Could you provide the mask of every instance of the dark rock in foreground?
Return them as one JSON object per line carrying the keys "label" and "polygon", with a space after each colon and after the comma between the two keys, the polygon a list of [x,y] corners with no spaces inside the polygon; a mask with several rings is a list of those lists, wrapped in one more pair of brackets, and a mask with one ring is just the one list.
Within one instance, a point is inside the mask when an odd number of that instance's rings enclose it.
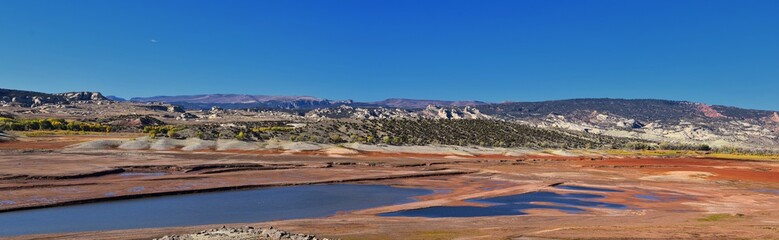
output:
{"label": "dark rock in foreground", "polygon": [[326,238],[319,238],[309,235],[292,233],[272,228],[255,228],[246,226],[241,228],[231,228],[222,226],[224,227],[201,231],[193,234],[164,236],[154,240],[250,240],[248,239],[257,240],[329,240]]}
{"label": "dark rock in foreground", "polygon": [[0,131],[0,142],[6,142],[15,141],[16,139],[16,137],[12,135],[5,133],[2,131]]}

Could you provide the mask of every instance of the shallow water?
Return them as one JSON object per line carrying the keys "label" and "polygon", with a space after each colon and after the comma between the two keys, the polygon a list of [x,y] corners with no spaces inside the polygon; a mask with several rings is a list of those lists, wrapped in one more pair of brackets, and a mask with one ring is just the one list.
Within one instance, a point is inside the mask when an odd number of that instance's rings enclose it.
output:
{"label": "shallow water", "polygon": [[767,193],[772,194],[779,195],[779,189],[757,189],[754,191],[762,193]]}
{"label": "shallow water", "polygon": [[527,214],[522,210],[535,209],[551,209],[558,210],[569,213],[577,213],[584,212],[586,208],[599,208],[622,209],[628,208],[624,205],[597,201],[605,197],[601,195],[584,193],[573,193],[565,194],[541,191],[522,194],[489,198],[468,200],[468,202],[481,203],[491,205],[486,207],[468,206],[444,206],[407,210],[383,214],[380,216],[397,216],[420,217],[428,217],[432,218],[441,217],[473,217],[492,216],[523,215]]}
{"label": "shallow water", "polygon": [[558,185],[554,187],[559,189],[574,190],[590,191],[607,192],[623,192],[622,190],[612,189],[603,188],[591,187],[572,185]]}
{"label": "shallow water", "polygon": [[410,197],[432,194],[431,190],[421,189],[395,188],[382,185],[363,185],[337,184],[326,185],[296,186],[182,195],[126,200],[0,213],[0,236],[48,233],[87,231],[196,225],[224,223],[260,222],[274,220],[302,218],[323,217],[332,215],[339,211],[354,210],[415,201]]}
{"label": "shallow water", "polygon": [[637,195],[633,195],[637,198],[648,201],[659,201],[662,199],[659,197],[654,195],[640,194],[635,194]]}
{"label": "shallow water", "polygon": [[167,174],[166,172],[122,172],[124,173],[120,173],[119,176],[126,177],[130,177],[141,176],[145,177],[146,176],[163,176]]}

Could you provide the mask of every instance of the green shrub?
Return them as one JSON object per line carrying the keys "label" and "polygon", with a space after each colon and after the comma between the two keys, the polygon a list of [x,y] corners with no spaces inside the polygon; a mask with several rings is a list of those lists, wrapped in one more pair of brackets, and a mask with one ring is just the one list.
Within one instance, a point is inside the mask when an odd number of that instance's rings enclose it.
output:
{"label": "green shrub", "polygon": [[74,131],[97,132],[111,132],[111,127],[109,126],[98,123],[91,123],[60,119],[54,119],[50,118],[46,119],[20,119],[0,118],[0,129],[4,129],[18,131],[45,130],[61,130]]}

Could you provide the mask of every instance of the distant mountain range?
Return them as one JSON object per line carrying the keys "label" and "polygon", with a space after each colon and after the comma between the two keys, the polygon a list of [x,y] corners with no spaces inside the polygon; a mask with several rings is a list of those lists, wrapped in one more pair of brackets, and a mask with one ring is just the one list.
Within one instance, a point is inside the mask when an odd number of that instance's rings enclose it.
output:
{"label": "distant mountain range", "polygon": [[[205,94],[201,95],[164,96],[146,97],[135,97],[128,100],[134,102],[162,102],[180,105],[186,108],[190,108],[207,109],[216,106],[229,109],[234,108],[270,108],[293,109],[309,109],[347,105],[366,107],[384,107],[410,109],[419,109],[427,107],[428,105],[445,106],[474,106],[487,104],[489,103],[478,101],[456,101],[434,100],[425,100],[394,98],[373,102],[355,102],[351,100],[331,100],[307,96],[279,96],[257,95],[231,94]],[[115,98],[118,101],[123,99]]]}
{"label": "distant mountain range", "polygon": [[590,99],[575,99],[535,102],[511,102],[478,106],[484,114],[496,115],[514,118],[525,118],[552,114],[572,116],[590,115],[593,111],[618,115],[622,117],[642,121],[677,121],[681,118],[731,119],[756,119],[773,116],[774,111],[758,110],[716,105],[710,105],[685,101],[680,101],[649,99],[623,99],[594,98]]}
{"label": "distant mountain range", "polygon": [[174,104],[190,109],[209,109],[214,106],[227,109],[263,108],[280,109],[310,109],[332,107],[343,105],[366,107],[382,107],[412,109],[422,109],[429,105],[444,106],[473,106],[489,104],[487,102],[475,101],[420,100],[416,99],[391,98],[382,101],[370,102],[355,102],[351,100],[332,100],[308,96],[279,96],[236,94],[212,94],[142,97],[135,97],[128,99],[115,96],[105,96],[96,92],[77,92],[53,94],[30,91],[7,89],[0,89],[0,101],[4,101],[9,103],[14,102],[28,106],[33,104],[34,99],[39,99],[46,103],[66,103],[72,100],[101,100],[143,102],[160,102]]}
{"label": "distant mountain range", "polygon": [[308,96],[282,96],[231,94],[212,94],[142,97],[126,99],[114,96],[104,96],[98,92],[90,92],[44,93],[31,91],[7,89],[0,88],[0,101],[7,103],[32,104],[37,101],[44,103],[67,103],[73,101],[119,101],[142,102],[160,102],[178,105],[191,109],[209,109],[213,106],[229,109],[258,108],[299,109],[304,110],[308,109],[337,107],[343,105],[367,108],[378,108],[424,109],[430,105],[444,107],[462,107],[466,106],[477,107],[484,114],[515,118],[523,118],[553,114],[568,115],[591,111],[604,112],[643,121],[666,120],[674,120],[684,117],[703,117],[716,119],[720,118],[753,119],[772,117],[775,111],[757,110],[726,106],[681,101],[650,99],[620,99],[598,98],[558,100],[534,102],[515,102],[493,103],[478,101],[454,101],[393,98],[372,102],[357,102],[350,100],[332,100]]}
{"label": "distant mountain range", "polygon": [[233,94],[205,94],[201,95],[162,96],[148,97],[135,97],[128,100],[134,102],[162,102],[179,105],[186,108],[193,109],[207,109],[216,106],[229,109],[238,108],[269,108],[292,109],[311,109],[321,107],[325,107],[343,104],[352,104],[351,100],[341,101],[336,101],[308,96],[279,96],[257,95]]}

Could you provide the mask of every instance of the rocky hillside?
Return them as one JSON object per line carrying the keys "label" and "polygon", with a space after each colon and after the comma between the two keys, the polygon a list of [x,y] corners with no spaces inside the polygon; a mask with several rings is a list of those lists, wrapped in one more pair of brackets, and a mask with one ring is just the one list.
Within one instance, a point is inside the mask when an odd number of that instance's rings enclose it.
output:
{"label": "rocky hillside", "polygon": [[[511,102],[494,104],[470,101],[461,102],[426,100],[393,99],[371,103],[329,100],[311,97],[297,97],[221,94],[142,98],[136,98],[128,102],[112,101],[97,92],[75,92],[52,94],[18,90],[0,89],[0,113],[8,114],[8,118],[37,119],[54,117],[110,125],[114,130],[129,131],[147,126],[224,124],[246,122],[281,121],[292,123],[326,122],[343,120],[354,121],[394,120],[417,133],[398,128],[392,134],[401,134],[401,139],[428,142],[453,143],[453,137],[442,129],[437,133],[428,133],[427,129],[436,129],[435,124],[457,126],[454,131],[468,136],[468,144],[498,144],[534,146],[529,140],[512,137],[505,139],[492,135],[502,125],[520,124],[548,130],[562,130],[576,133],[660,143],[664,142],[685,144],[757,149],[779,149],[779,113],[773,111],[755,110],[682,101],[643,99],[577,99],[537,102]],[[491,120],[478,123],[494,126],[490,128],[472,128],[468,125],[448,124],[448,122],[424,123],[428,120]],[[358,137],[384,137],[375,131],[357,131]],[[597,141],[568,143],[564,146],[607,145]],[[272,137],[299,137],[290,135],[258,134],[257,139]],[[320,139],[330,137],[329,132],[314,130],[314,135]],[[359,128],[385,128],[365,123]],[[437,134],[447,136],[440,139],[427,134]],[[543,139],[549,146],[554,139]],[[344,133],[343,138],[352,136]],[[418,120],[420,124],[410,124]],[[190,106],[183,109],[180,105]],[[238,129],[232,135],[242,131]]]}
{"label": "rocky hillside", "polygon": [[509,122],[517,122],[543,128],[553,128],[625,138],[639,139],[655,142],[667,142],[687,144],[705,144],[718,147],[757,148],[779,148],[779,113],[773,111],[755,110],[682,101],[643,99],[573,99],[567,100],[536,102],[514,102],[461,107],[429,105],[423,108],[413,109],[378,107],[371,108],[363,107],[342,106],[337,108],[324,108],[312,110],[305,115],[310,118],[394,119],[498,119]]}
{"label": "rocky hillside", "polygon": [[779,114],[773,111],[755,110],[723,106],[712,106],[701,103],[661,100],[591,99],[573,99],[569,100],[538,102],[520,102],[477,106],[483,113],[499,118],[522,122],[541,127],[552,127],[620,137],[628,137],[660,142],[676,142],[752,148],[779,148]]}
{"label": "rocky hillside", "polygon": [[636,142],[640,140],[563,130],[538,128],[519,123],[485,119],[467,119],[457,120],[435,119],[379,119],[375,120],[337,119],[322,119],[305,123],[279,122],[236,122],[228,124],[205,124],[181,126],[148,126],[144,130],[150,137],[197,138],[206,140],[227,139],[235,139],[247,141],[266,141],[276,139],[305,142],[333,144],[346,143],[379,144],[415,146],[432,144],[443,145],[497,147],[560,148],[621,148],[632,142]]}
{"label": "rocky hillside", "polygon": [[342,105],[334,108],[320,108],[312,110],[306,113],[306,117],[315,119],[326,118],[340,118],[367,119],[371,120],[376,119],[490,119],[490,116],[482,114],[477,108],[469,106],[461,107],[452,106],[444,107],[432,105],[428,105],[423,109],[414,109],[414,110],[399,108],[387,108],[383,107],[371,108],[366,108],[354,107],[346,105]]}
{"label": "rocky hillside", "polygon": [[401,98],[391,98],[382,101],[372,102],[365,104],[368,105],[392,108],[413,109],[417,109],[424,108],[430,105],[438,106],[453,107],[451,106],[458,107],[471,106],[484,105],[489,103],[478,101],[454,101],[432,100],[407,99]]}
{"label": "rocky hillside", "polygon": [[64,103],[68,101],[65,97],[52,94],[28,91],[17,90],[7,89],[0,89],[0,104],[5,105],[10,105],[31,106],[35,104],[48,103]]}
{"label": "rocky hillside", "polygon": [[0,88],[0,105],[14,105],[30,107],[35,106],[39,106],[45,104],[66,104],[79,101],[110,101],[109,99],[104,97],[100,92],[72,92],[53,94],[29,91],[6,89]]}

